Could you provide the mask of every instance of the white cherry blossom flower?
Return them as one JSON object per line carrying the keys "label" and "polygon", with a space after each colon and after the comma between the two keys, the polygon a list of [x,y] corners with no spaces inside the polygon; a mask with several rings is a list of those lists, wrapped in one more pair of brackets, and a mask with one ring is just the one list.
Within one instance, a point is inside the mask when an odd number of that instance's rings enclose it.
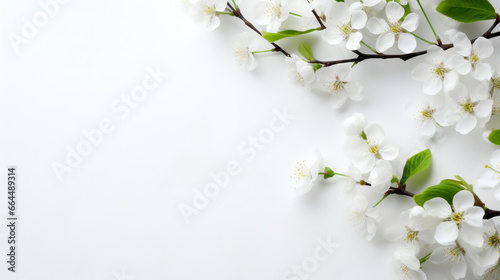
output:
{"label": "white cherry blossom flower", "polygon": [[452,245],[438,248],[433,251],[429,259],[433,264],[450,263],[451,265],[451,273],[455,279],[460,279],[465,277],[467,269],[467,265],[465,256],[466,252],[462,247],[457,244]]}
{"label": "white cherry blossom flower", "polygon": [[402,214],[405,218],[409,218],[409,224],[404,226],[402,225],[394,225],[390,227],[385,231],[384,235],[387,240],[391,242],[397,242],[398,246],[397,251],[406,254],[414,255],[419,253],[420,249],[423,244],[430,244],[434,243],[435,228],[440,222],[440,220],[427,214],[424,208],[420,206],[415,206],[410,211],[406,211]]}
{"label": "white cherry blossom flower", "polygon": [[402,22],[401,20],[405,12],[403,7],[399,4],[395,2],[389,2],[386,6],[386,15],[388,19],[387,21],[374,17],[369,20],[366,27],[374,34],[379,34],[376,44],[376,50],[379,52],[384,52],[394,45],[397,40],[398,46],[401,51],[405,53],[410,53],[415,49],[417,44],[414,36],[407,32],[412,32],[417,29],[419,22],[419,18],[417,14],[413,13],[408,14]]}
{"label": "white cherry blossom flower", "polygon": [[367,122],[366,118],[363,114],[359,113],[354,113],[352,116],[345,120],[343,126],[345,134],[350,137],[353,136],[357,136],[363,139],[362,135],[367,126]]}
{"label": "white cherry blossom flower", "polygon": [[424,82],[423,88],[423,92],[430,95],[434,95],[439,92],[444,88],[444,91],[447,92],[455,88],[459,81],[458,73],[453,69],[452,56],[449,52],[446,52],[441,48],[432,44],[428,49],[426,57],[426,62],[420,64],[416,66],[412,73],[413,78],[420,82]]}
{"label": "white cherry blossom flower", "polygon": [[350,7],[346,4],[342,2],[334,2],[330,10],[327,14],[328,16],[325,24],[327,28],[323,32],[323,38],[327,43],[335,45],[344,42],[347,49],[352,50],[356,50],[360,48],[360,43],[364,35],[359,31],[364,28],[367,21],[367,17],[366,13],[355,5],[354,4]]}
{"label": "white cherry blossom flower", "polygon": [[312,65],[299,57],[295,54],[292,54],[290,58],[286,58],[287,62],[291,70],[289,71],[288,76],[293,80],[294,80],[303,86],[310,85],[315,80],[316,76],[314,71]]}
{"label": "white cherry blossom flower", "polygon": [[246,68],[250,71],[254,70],[257,66],[257,61],[255,60],[254,53],[257,49],[256,41],[251,39],[250,34],[244,32],[241,36],[239,40],[234,49],[234,57],[236,62],[238,66],[243,67],[246,65]]}
{"label": "white cherry blossom flower", "polygon": [[367,240],[372,240],[376,233],[376,222],[379,222],[381,219],[378,210],[368,205],[368,201],[362,194],[358,194],[354,199],[349,220],[354,228],[362,234]]}
{"label": "white cherry blossom flower", "polygon": [[330,67],[319,69],[316,74],[318,79],[318,87],[320,90],[329,94],[332,107],[336,109],[342,106],[348,98],[355,101],[359,101],[363,99],[362,91],[363,87],[356,81],[350,81],[351,67],[347,65],[338,65]]}
{"label": "white cherry blossom flower", "polygon": [[254,7],[254,13],[256,22],[260,25],[266,25],[266,32],[277,32],[282,24],[288,17],[290,12],[288,5],[287,0],[263,0],[256,3]]}
{"label": "white cherry blossom flower", "polygon": [[355,167],[351,164],[348,169],[344,174],[349,176],[340,176],[338,179],[342,187],[343,193],[350,199],[354,199],[361,189],[366,186],[366,179],[360,171]]}
{"label": "white cherry blossom flower", "polygon": [[438,124],[435,118],[436,114],[440,113],[444,106],[444,96],[430,96],[432,97],[426,98],[422,101],[408,104],[405,109],[409,117],[415,121],[416,126],[420,132],[419,137],[425,139],[429,139],[433,137],[441,128]]}
{"label": "white cherry blossom flower", "polygon": [[449,245],[454,243],[460,235],[463,241],[472,246],[478,248],[483,245],[483,241],[481,233],[481,229],[483,225],[484,210],[480,207],[474,206],[475,200],[471,192],[465,190],[457,193],[453,199],[453,210],[447,201],[439,197],[433,198],[424,203],[424,208],[429,215],[442,219],[442,222],[436,227],[435,238],[438,243],[442,245]]}
{"label": "white cherry blossom flower", "polygon": [[398,156],[399,150],[396,146],[389,144],[385,141],[385,133],[379,125],[375,124],[370,124],[365,131],[366,140],[358,137],[350,137],[345,144],[345,149],[350,155],[353,163],[361,172],[366,173],[370,172],[375,166],[377,161],[382,160],[393,160]]}
{"label": "white cherry blossom flower", "polygon": [[495,150],[490,157],[489,164],[485,166],[485,169],[481,176],[478,179],[475,185],[477,187],[480,189],[484,189],[486,190],[491,189],[495,189],[495,197],[500,200],[500,150]]}
{"label": "white cherry blossom flower", "polygon": [[473,130],[476,126],[483,127],[490,117],[492,112],[493,100],[488,99],[488,92],[480,86],[471,94],[464,84],[460,84],[453,90],[449,94],[453,102],[448,105],[443,109],[442,114],[436,115],[435,118],[440,125],[447,126],[456,124],[455,130],[461,134],[466,134]]}
{"label": "white cherry blossom flower", "polygon": [[475,79],[482,80],[486,80],[492,78],[492,70],[491,65],[485,62],[485,59],[489,57],[493,54],[494,50],[492,42],[484,37],[480,37],[472,44],[469,38],[464,33],[458,32],[454,35],[450,37],[454,45],[453,49],[460,57],[454,61],[455,66],[454,67],[458,73],[465,75],[472,71]]}
{"label": "white cherry blossom flower", "polygon": [[371,189],[375,192],[380,194],[384,194],[389,188],[391,184],[391,181],[393,177],[393,169],[392,165],[388,162],[383,160],[379,160],[376,164],[374,168],[371,172],[368,179],[371,185]]}
{"label": "white cherry blossom flower", "polygon": [[379,12],[383,10],[386,4],[386,1],[380,0],[369,0],[361,1],[361,2],[357,0],[345,0],[345,4],[346,3],[351,6],[351,5],[355,4],[356,5],[360,5],[361,3],[361,8],[367,15],[368,16],[373,17],[371,16],[376,16],[380,13]]}
{"label": "white cherry blossom flower", "polygon": [[483,267],[489,267],[497,263],[500,257],[500,236],[498,230],[498,228],[492,220],[484,220],[484,242],[482,250],[479,254],[479,264]]}
{"label": "white cherry blossom flower", "polygon": [[194,19],[196,23],[205,25],[210,32],[220,26],[219,12],[223,12],[226,8],[227,4],[227,1],[217,0],[200,0],[191,4],[191,12]]}
{"label": "white cherry blossom flower", "polygon": [[397,251],[395,254],[396,260],[397,260],[394,265],[395,271],[399,278],[405,280],[427,280],[427,276],[421,269],[420,261],[415,255],[402,253]]}
{"label": "white cherry blossom flower", "polygon": [[497,262],[496,264],[490,267],[486,268],[482,271],[479,274],[482,280],[498,280],[500,277],[499,278],[500,272],[500,262]]}
{"label": "white cherry blossom flower", "polygon": [[290,178],[292,186],[291,187],[293,194],[297,196],[302,195],[310,191],[312,187],[318,176],[320,168],[321,160],[321,156],[318,150],[313,153],[304,160],[298,161],[295,166],[292,174]]}

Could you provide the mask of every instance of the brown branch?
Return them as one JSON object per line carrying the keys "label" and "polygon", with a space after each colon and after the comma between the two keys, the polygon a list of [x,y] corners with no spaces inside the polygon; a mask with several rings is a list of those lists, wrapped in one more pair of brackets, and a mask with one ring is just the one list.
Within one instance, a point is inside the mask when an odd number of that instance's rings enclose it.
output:
{"label": "brown branch", "polygon": [[317,20],[321,27],[321,29],[325,29],[327,28],[324,24],[322,20],[317,13],[315,9],[313,9],[312,12]]}
{"label": "brown branch", "polygon": [[[254,31],[261,36],[262,36],[262,33],[250,22],[243,16],[239,8],[237,9],[233,8],[233,7],[228,1],[228,6],[233,13],[235,17],[236,17],[243,21],[245,24],[246,25]],[[290,57],[291,57],[291,55],[275,43],[270,43],[276,48],[274,49],[276,52],[280,52],[284,54],[285,56]]]}
{"label": "brown branch", "polygon": [[388,191],[384,194],[386,195],[390,195],[393,194],[402,195],[406,196],[413,197],[416,195],[408,191],[401,187],[396,188],[394,187],[390,187]]}

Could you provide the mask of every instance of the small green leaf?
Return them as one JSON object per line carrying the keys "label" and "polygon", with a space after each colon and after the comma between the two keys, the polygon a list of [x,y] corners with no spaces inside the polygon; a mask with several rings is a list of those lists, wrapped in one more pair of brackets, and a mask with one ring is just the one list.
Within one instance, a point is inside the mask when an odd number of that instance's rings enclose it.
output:
{"label": "small green leaf", "polygon": [[423,171],[428,168],[431,164],[432,160],[432,156],[430,150],[428,149],[423,151],[416,154],[407,160],[403,172],[403,174],[400,181],[400,185],[404,185],[408,179],[417,174]]}
{"label": "small green leaf", "polygon": [[314,72],[315,72],[319,69],[323,67],[324,66],[318,63],[314,63],[312,64],[311,64],[313,68]]}
{"label": "small green leaf", "polygon": [[496,19],[496,12],[494,8],[488,0],[444,0],[437,6],[436,10],[441,13],[457,21],[465,23],[470,23],[485,20]]}
{"label": "small green leaf", "polygon": [[264,31],[262,33],[262,37],[268,41],[269,43],[273,43],[282,39],[307,34],[316,31],[321,30],[321,28],[314,28],[305,31],[289,30],[279,31],[281,32],[275,33],[271,33]]}
{"label": "small green leaf", "polygon": [[366,141],[367,140],[367,136],[365,132],[363,130],[360,135],[361,138]]}
{"label": "small green leaf", "polygon": [[440,197],[444,199],[451,205],[452,205],[455,194],[463,190],[467,190],[461,185],[454,180],[443,180],[440,184],[432,186],[427,188],[420,194],[414,196],[414,200],[417,205],[423,206],[425,202],[431,199],[436,197]]}
{"label": "small green leaf", "polygon": [[324,174],[324,179],[327,179],[332,177],[336,174],[335,173],[331,168],[327,167],[325,167]]}
{"label": "small green leaf", "polygon": [[303,57],[310,61],[316,60],[313,54],[313,52],[311,46],[306,42],[301,42],[298,47],[298,50]]}
{"label": "small green leaf", "polygon": [[488,140],[492,143],[496,145],[500,145],[500,130],[493,130],[488,137]]}

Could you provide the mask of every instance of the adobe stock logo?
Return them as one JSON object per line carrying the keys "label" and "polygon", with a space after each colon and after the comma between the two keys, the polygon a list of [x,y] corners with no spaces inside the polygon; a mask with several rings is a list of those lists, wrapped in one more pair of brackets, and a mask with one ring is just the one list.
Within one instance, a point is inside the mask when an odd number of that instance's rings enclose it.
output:
{"label": "adobe stock logo", "polygon": [[[243,170],[240,161],[234,159],[228,161],[224,169],[216,172],[210,172],[209,175],[212,180],[201,189],[193,188],[192,204],[181,203],[179,206],[179,211],[186,223],[190,223],[193,216],[199,215],[201,211],[207,208],[212,200],[219,196],[221,190],[226,188],[230,185],[232,177],[239,175]],[[251,162],[255,159],[259,152],[265,150],[266,146],[274,140],[276,134],[282,132],[295,116],[286,112],[286,107],[281,110],[275,109],[273,111],[274,115],[270,120],[267,127],[262,128],[256,135],[250,136],[244,141],[237,146],[237,151],[239,155],[244,157],[247,162]]]}
{"label": "adobe stock logo", "polygon": [[147,99],[150,93],[160,87],[160,86],[168,76],[168,73],[161,70],[159,64],[154,67],[146,67],[147,74],[142,78],[142,83],[136,86],[128,93],[123,94],[112,102],[110,107],[111,111],[119,121],[113,121],[113,118],[102,118],[97,127],[89,130],[82,130],[83,138],[77,142],[74,146],[66,145],[66,155],[63,162],[55,161],[52,162],[52,168],[59,181],[63,181],[63,175],[73,172],[81,164],[85,157],[89,156],[93,152],[94,148],[102,144],[108,134],[112,133],[116,129],[116,125],[128,118],[132,111],[139,107],[141,103]]}
{"label": "adobe stock logo", "polygon": [[314,272],[316,272],[320,264],[330,258],[334,252],[334,250],[340,246],[337,242],[335,242],[331,234],[324,238],[318,238],[317,241],[318,245],[313,249],[313,254],[308,257],[304,258],[298,265],[294,265],[283,274],[282,280],[302,280],[309,279]]}
{"label": "adobe stock logo", "polygon": [[19,34],[17,33],[11,32],[7,34],[10,43],[16,53],[20,52],[20,47],[29,43],[30,40],[34,38],[38,35],[40,30],[49,24],[50,20],[55,17],[60,13],[61,7],[69,2],[69,0],[43,0],[38,2],[41,10],[33,14],[33,16],[29,19],[26,17],[22,17],[22,21],[23,23]]}

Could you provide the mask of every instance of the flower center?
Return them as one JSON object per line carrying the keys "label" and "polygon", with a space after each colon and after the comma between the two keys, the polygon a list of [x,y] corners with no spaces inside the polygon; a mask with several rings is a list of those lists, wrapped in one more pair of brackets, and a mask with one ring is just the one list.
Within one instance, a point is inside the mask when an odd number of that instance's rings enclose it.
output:
{"label": "flower center", "polygon": [[421,116],[422,119],[425,120],[431,119],[436,110],[431,108],[428,104],[427,107],[423,108],[420,112]]}
{"label": "flower center", "polygon": [[215,9],[216,8],[208,6],[207,8],[206,6],[205,12],[206,14],[211,16],[216,14]]}
{"label": "flower center", "polygon": [[453,221],[457,224],[460,224],[462,222],[464,213],[463,211],[459,211],[461,212],[456,212],[452,214],[451,219]]}
{"label": "flower center", "polygon": [[441,63],[441,64],[431,70],[437,77],[444,78],[445,74],[449,72],[450,71],[446,68],[445,68],[443,63]]}
{"label": "flower center", "polygon": [[466,99],[465,97],[462,103],[459,103],[459,105],[464,113],[473,113],[476,105],[477,105],[477,102],[472,102],[468,96]]}
{"label": "flower center", "polygon": [[500,237],[496,234],[494,235],[489,237],[488,240],[488,244],[492,247],[494,247],[499,248],[500,246]]}
{"label": "flower center", "polygon": [[404,31],[399,22],[400,21],[391,21],[389,24],[389,31],[396,34],[400,33]]}
{"label": "flower center", "polygon": [[493,87],[498,90],[500,90],[500,76],[496,78],[493,82]]}
{"label": "flower center", "polygon": [[291,177],[291,179],[295,180],[296,183],[301,180],[306,179],[312,179],[312,174],[311,174],[307,164],[306,160],[301,161],[297,162],[295,168]]}
{"label": "flower center", "polygon": [[418,235],[418,231],[413,230],[408,228],[407,231],[406,235],[404,239],[404,240],[408,242],[412,242],[416,240]]}
{"label": "flower center", "polygon": [[249,57],[249,49],[247,48],[241,47],[237,47],[235,50],[235,59],[237,64],[241,66],[245,64]]}
{"label": "flower center", "polygon": [[376,157],[374,158],[380,159],[381,157],[379,153],[379,147],[378,143],[372,144],[367,141],[368,145],[368,149],[369,153],[373,154]]}
{"label": "flower center", "polygon": [[338,76],[337,76],[335,81],[330,82],[328,85],[329,90],[330,94],[336,94],[345,89],[345,84],[346,86],[347,82],[339,80]]}
{"label": "flower center", "polygon": [[474,67],[476,63],[480,61],[479,55],[479,51],[477,50],[473,50],[472,56],[468,57],[468,59],[471,63]]}
{"label": "flower center", "polygon": [[492,107],[492,114],[496,114],[500,113],[500,101],[497,101],[495,100]]}
{"label": "flower center", "polygon": [[353,30],[349,23],[345,24],[339,24],[337,27],[342,34],[344,38],[345,39],[349,38],[350,34],[354,31]]}
{"label": "flower center", "polygon": [[266,13],[268,17],[281,17],[282,13],[280,8],[281,7],[277,5],[269,4]]}
{"label": "flower center", "polygon": [[295,76],[295,79],[296,77],[298,83],[299,83],[303,86],[305,86],[305,81],[302,75],[298,72],[297,72]]}
{"label": "flower center", "polygon": [[454,248],[450,248],[449,251],[450,255],[455,258],[455,259],[461,255],[465,254],[465,251],[460,247],[456,247]]}

